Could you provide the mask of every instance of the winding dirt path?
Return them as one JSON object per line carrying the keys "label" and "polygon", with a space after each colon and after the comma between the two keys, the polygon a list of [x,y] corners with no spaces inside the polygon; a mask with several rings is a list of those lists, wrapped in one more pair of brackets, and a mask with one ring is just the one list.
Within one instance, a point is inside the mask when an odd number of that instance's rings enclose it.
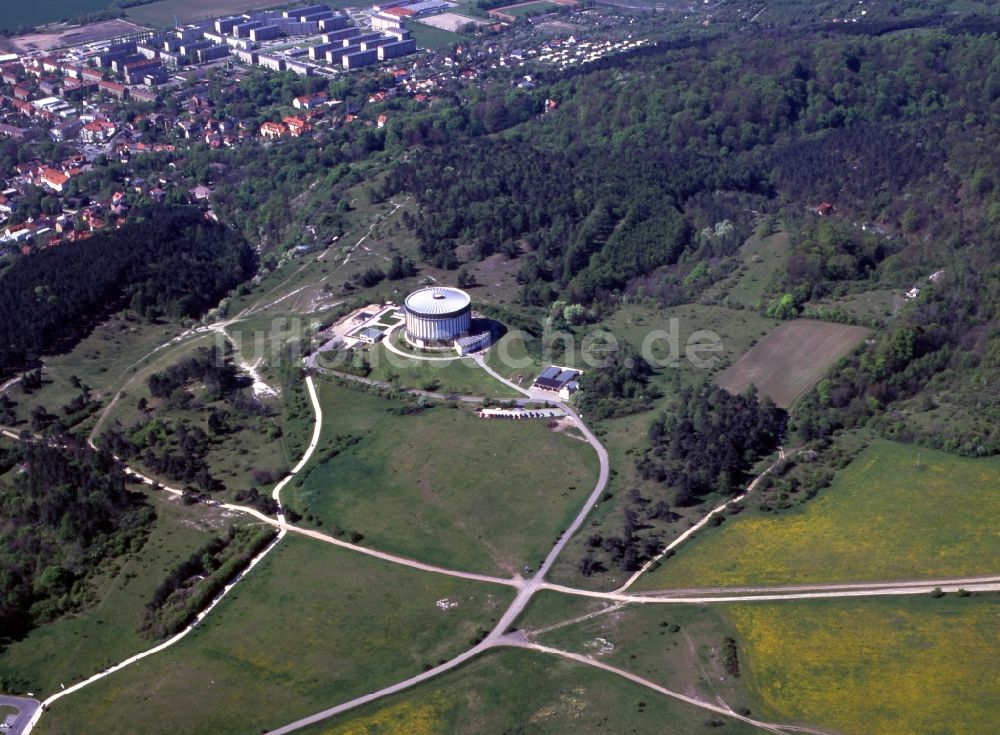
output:
{"label": "winding dirt path", "polygon": [[766,476],[788,456],[794,453],[798,449],[785,450],[779,446],[779,457],[752,481],[743,493],[719,505],[706,514],[703,518],[681,534],[669,544],[658,554],[649,560],[624,583],[616,592],[623,592],[633,585],[639,578],[672,551],[698,531],[705,527],[712,517],[722,513],[729,507],[743,501],[749,494],[753,492]]}
{"label": "winding dirt path", "polygon": [[[512,629],[535,593],[543,589],[612,602],[609,607],[534,631],[533,635],[601,615],[629,604],[703,604],[928,594],[938,588],[944,591],[1000,592],[1000,576],[846,584],[668,590],[661,593],[630,594],[625,591],[657,560],[652,560],[614,592],[589,591],[546,582],[544,578],[605,490],[610,474],[608,452],[571,407],[546,395],[541,398],[559,407],[595,449],[600,467],[597,481],[576,516],[546,556],[535,575],[528,579],[495,577],[447,569],[345,542],[321,532],[288,524],[281,508],[280,493],[290,480],[307,465],[320,441],[322,412],[312,375],[305,378],[314,416],[314,427],[310,443],[297,464],[273,489],[272,496],[279,506],[277,520],[246,506],[210,501],[206,504],[245,513],[279,529],[277,538],[203,610],[188,628],[164,642],[49,697],[35,713],[24,732],[29,734],[48,706],[67,695],[177,643],[196,627],[238,582],[290,532],[418,570],[515,587],[518,594],[483,641],[455,657],[415,676],[341,703],[271,731],[270,735],[284,735],[384,697],[403,691],[456,668],[485,651],[500,646],[519,647],[575,661],[623,677],[663,695],[778,735],[796,732],[826,735],[822,730],[761,721],[735,713],[725,706],[675,692],[637,675],[577,653],[552,648],[530,641],[523,632]],[[745,498],[776,465],[776,461],[757,477],[743,494],[718,506],[668,546],[663,553],[675,548],[727,507]],[[473,360],[497,381],[534,400],[540,396],[503,378],[486,364],[484,356],[478,354]],[[133,476],[177,495],[182,491],[155,483],[151,478],[129,469]],[[15,432],[4,429],[4,435],[20,438]],[[787,455],[781,449],[778,462]],[[198,331],[212,330],[215,324]]]}

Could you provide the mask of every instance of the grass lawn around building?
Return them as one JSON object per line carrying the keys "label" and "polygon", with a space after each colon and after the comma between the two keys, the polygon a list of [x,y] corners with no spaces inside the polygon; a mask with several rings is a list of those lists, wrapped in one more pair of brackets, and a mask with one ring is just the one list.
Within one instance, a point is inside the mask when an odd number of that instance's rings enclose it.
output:
{"label": "grass lawn around building", "polygon": [[515,331],[503,335],[490,349],[486,357],[486,364],[503,377],[526,389],[530,387],[533,381],[545,366],[540,360],[528,352],[523,338]]}
{"label": "grass lawn around building", "polygon": [[443,29],[434,27],[417,21],[407,23],[407,29],[410,30],[411,36],[416,42],[418,48],[436,50],[446,48],[465,40],[468,36]]}
{"label": "grass lawn around building", "polygon": [[[192,634],[164,652],[118,672],[56,702],[41,721],[36,733],[90,733],[96,728],[109,735],[136,733],[138,726],[145,735],[186,733],[250,733],[272,728],[413,675],[470,647],[472,639],[491,627],[513,597],[510,589],[421,572],[387,563],[316,541],[289,535],[272,551]],[[435,602],[446,599],[459,604],[444,610]]]}
{"label": "grass lawn around building", "polygon": [[542,421],[485,421],[469,409],[440,405],[414,414],[415,402],[389,399],[319,379],[317,385],[323,410],[323,440],[303,481],[289,483],[286,498],[291,507],[327,532],[351,537],[362,533],[364,545],[450,567],[492,573],[520,573],[525,565],[535,569],[596,483],[598,457],[589,445],[550,428]]}
{"label": "grass lawn around building", "polygon": [[[922,579],[995,573],[1000,551],[1000,530],[989,520],[1000,516],[1000,458],[973,459],[878,439],[835,476],[834,483],[809,502],[778,515],[749,510],[726,520],[720,527],[702,530],[656,570],[638,579],[635,590],[700,587]],[[752,497],[744,505],[753,506]]]}
{"label": "grass lawn around building", "polygon": [[[392,353],[380,342],[367,350],[366,354],[372,369],[367,377],[378,380],[392,383],[397,386],[437,392],[444,394],[483,396],[503,399],[522,397],[517,392],[498,381],[481,368],[470,358],[458,358],[446,360],[421,360]],[[397,338],[394,333],[389,339]],[[441,352],[442,357],[449,356]]]}

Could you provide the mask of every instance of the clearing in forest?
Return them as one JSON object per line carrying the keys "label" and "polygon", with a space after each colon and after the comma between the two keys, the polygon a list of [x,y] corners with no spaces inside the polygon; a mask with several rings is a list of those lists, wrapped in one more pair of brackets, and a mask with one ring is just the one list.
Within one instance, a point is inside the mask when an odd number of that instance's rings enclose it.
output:
{"label": "clearing in forest", "polygon": [[782,324],[758,342],[734,364],[719,374],[717,384],[734,394],[742,393],[753,383],[761,396],[767,395],[779,406],[786,408],[803,395],[823,376],[836,361],[850,352],[869,332],[863,327],[806,320],[796,320]]}

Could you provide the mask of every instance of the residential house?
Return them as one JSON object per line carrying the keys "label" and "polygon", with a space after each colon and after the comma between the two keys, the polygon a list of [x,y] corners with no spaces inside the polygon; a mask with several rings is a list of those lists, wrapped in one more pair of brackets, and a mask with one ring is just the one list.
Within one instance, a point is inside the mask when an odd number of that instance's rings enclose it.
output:
{"label": "residential house", "polygon": [[119,99],[125,99],[128,94],[128,89],[125,85],[111,81],[103,80],[98,83],[99,89]]}
{"label": "residential house", "polygon": [[21,242],[31,239],[34,235],[35,230],[30,223],[22,223],[14,225],[7,225],[0,233],[0,240],[4,241]]}
{"label": "residential house", "polygon": [[30,129],[27,129],[5,124],[0,124],[0,136],[8,137],[18,141],[24,140]]}
{"label": "residential house", "polygon": [[62,193],[70,178],[67,174],[47,166],[43,166],[40,170],[38,179],[40,184],[58,193]]}
{"label": "residential house", "polygon": [[[150,90],[140,87],[133,87],[128,91],[132,99],[141,102],[152,103],[156,103],[157,99],[156,93]],[[149,83],[146,77],[144,77],[144,83]]]}
{"label": "residential house", "polygon": [[287,127],[288,131],[292,137],[298,137],[311,130],[312,126],[300,117],[290,116],[283,118],[283,122]]}
{"label": "residential house", "polygon": [[201,128],[200,124],[192,120],[178,120],[176,124],[181,130],[185,138],[190,139],[196,136],[200,132]]}
{"label": "residential house", "polygon": [[288,130],[285,124],[276,122],[267,121],[260,126],[260,133],[262,137],[269,138],[279,138],[285,134]]}
{"label": "residential house", "polygon": [[79,120],[70,120],[70,121],[60,124],[54,126],[50,132],[51,139],[56,142],[63,142],[75,138],[81,130],[81,124]]}
{"label": "residential house", "polygon": [[111,138],[116,132],[116,128],[114,124],[105,120],[95,120],[84,125],[80,133],[81,140],[86,143],[98,143],[105,142]]}
{"label": "residential house", "polygon": [[297,109],[311,109],[326,103],[328,96],[326,92],[321,91],[314,94],[297,97],[293,100],[293,106]]}

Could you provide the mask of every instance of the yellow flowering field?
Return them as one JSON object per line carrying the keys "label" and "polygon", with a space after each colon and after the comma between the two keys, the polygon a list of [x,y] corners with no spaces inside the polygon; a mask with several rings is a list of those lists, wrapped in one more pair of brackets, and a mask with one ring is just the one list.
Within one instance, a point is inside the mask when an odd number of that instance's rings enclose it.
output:
{"label": "yellow flowering field", "polygon": [[442,700],[442,693],[437,691],[425,700],[405,700],[350,721],[342,725],[325,728],[322,731],[331,735],[435,735],[441,731],[443,709],[451,709]]}
{"label": "yellow flowering field", "polygon": [[[752,511],[729,518],[719,527],[703,530],[654,571],[639,579],[635,590],[677,587],[729,586],[946,577],[996,572],[1000,549],[1000,526],[990,520],[1000,517],[1000,458],[974,459],[877,439],[837,476],[831,486],[801,506],[776,515]],[[755,506],[752,495],[745,504]]]}
{"label": "yellow flowering field", "polygon": [[720,607],[739,631],[742,677],[762,708],[760,714],[786,721],[800,722],[846,735],[981,735],[997,731],[1000,722],[1000,595],[964,597],[949,595],[940,599],[918,598],[848,601],[817,601],[745,604]]}

